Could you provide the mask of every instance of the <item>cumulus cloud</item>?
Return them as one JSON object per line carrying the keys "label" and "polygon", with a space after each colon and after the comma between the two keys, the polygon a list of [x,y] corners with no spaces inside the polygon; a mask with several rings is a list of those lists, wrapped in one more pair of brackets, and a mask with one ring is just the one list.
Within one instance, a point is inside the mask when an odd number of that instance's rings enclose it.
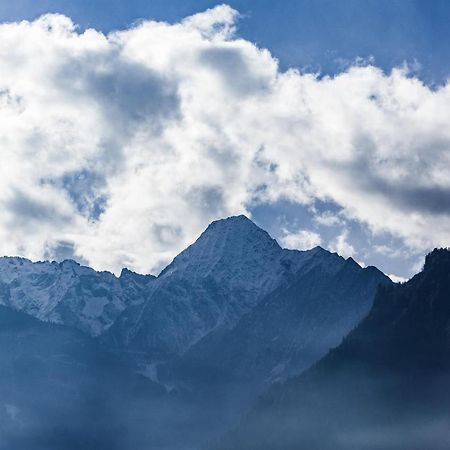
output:
{"label": "cumulus cloud", "polygon": [[[93,29],[80,32],[68,17],[48,14],[32,22],[0,24],[0,138],[2,157],[0,168],[0,254],[19,254],[36,259],[70,252],[97,268],[118,271],[124,265],[139,271],[157,271],[217,217],[248,212],[251,206],[283,200],[312,205],[316,200],[333,202],[342,209],[340,216],[365,223],[373,233],[390,233],[416,249],[450,244],[450,129],[447,124],[450,111],[450,86],[432,90],[402,67],[386,74],[372,65],[350,67],[332,78],[291,70],[281,72],[274,55],[235,35],[237,12],[224,4],[173,24],[146,20],[125,30],[106,35]],[[335,247],[349,253],[350,248],[344,236]],[[336,219],[324,215],[318,222],[332,225]]]}
{"label": "cumulus cloud", "polygon": [[318,214],[314,216],[314,221],[320,225],[330,227],[338,225],[339,225],[343,222],[339,216],[328,211],[325,211],[324,213]]}
{"label": "cumulus cloud", "polygon": [[281,240],[281,245],[285,248],[292,249],[305,250],[310,249],[317,246],[321,244],[322,240],[319,234],[310,230],[302,229],[292,233],[287,230],[284,230],[284,234]]}
{"label": "cumulus cloud", "polygon": [[[335,251],[340,255],[346,258],[354,256],[356,252],[354,247],[349,243],[348,238],[349,233],[346,229],[341,233],[337,237],[330,245],[331,250]],[[364,266],[364,263],[359,263]]]}

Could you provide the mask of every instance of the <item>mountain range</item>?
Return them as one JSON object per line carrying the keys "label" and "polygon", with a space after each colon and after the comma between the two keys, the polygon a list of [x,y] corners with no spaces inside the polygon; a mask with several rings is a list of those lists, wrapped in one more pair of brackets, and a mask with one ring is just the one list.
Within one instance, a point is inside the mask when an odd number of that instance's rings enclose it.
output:
{"label": "mountain range", "polygon": [[[273,416],[274,410],[288,416],[295,410],[295,425],[317,389],[322,390],[319,381],[313,381],[302,405],[304,377],[315,380],[311,373],[332,374],[340,359],[333,355],[350,354],[349,345],[381,307],[402,296],[397,291],[411,284],[395,285],[375,267],[362,268],[351,258],[345,258],[319,247],[304,251],[286,250],[244,215],[214,221],[192,245],[178,255],[158,276],[140,275],[124,268],[119,277],[107,272],[99,272],[72,261],[34,263],[24,258],[0,257],[0,340],[2,355],[0,383],[0,431],[4,437],[0,449],[55,450],[78,448],[137,450],[148,448],[166,450],[192,450],[214,441],[228,430],[236,430],[219,441],[220,448],[238,449],[329,448],[322,445],[315,447],[311,436],[328,429],[313,428],[313,419],[298,430],[309,430],[308,441],[302,433],[287,432]],[[261,427],[275,436],[292,436],[293,441],[311,442],[311,447],[271,440],[263,433],[259,441],[252,433]],[[334,406],[323,403],[323,410],[311,408],[312,417],[323,415],[327,424]],[[372,335],[373,348],[395,350],[389,341],[379,343]],[[337,374],[336,389],[343,393],[352,386],[341,383],[345,375]],[[387,305],[385,315],[375,321],[391,324]],[[351,407],[339,412],[341,419],[351,415]],[[432,286],[425,285],[423,296],[432,291]],[[404,328],[392,330],[392,334],[408,332]],[[371,354],[364,346],[358,349],[361,354]],[[440,267],[446,262],[443,258],[433,265]],[[420,305],[414,319],[420,322]],[[330,437],[330,448],[339,448]],[[267,414],[271,425],[261,420]],[[364,344],[369,332],[362,331]]]}
{"label": "mountain range", "polygon": [[125,269],[119,278],[108,272],[97,272],[89,267],[85,267],[71,260],[66,260],[61,263],[43,261],[34,263],[24,258],[12,257],[1,257],[0,262],[0,304],[29,314],[43,321],[71,326],[80,330],[91,336],[98,336],[111,326],[120,314],[127,306],[144,301],[145,289],[147,284],[156,277],[139,275]]}

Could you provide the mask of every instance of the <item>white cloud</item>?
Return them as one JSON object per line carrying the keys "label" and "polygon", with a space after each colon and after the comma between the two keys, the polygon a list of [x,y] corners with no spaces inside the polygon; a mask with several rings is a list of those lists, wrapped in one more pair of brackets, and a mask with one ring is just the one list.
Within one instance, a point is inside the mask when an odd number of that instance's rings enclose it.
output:
{"label": "white cloud", "polygon": [[403,283],[409,280],[408,279],[408,278],[403,277],[393,274],[389,274],[388,277],[395,283]]}
{"label": "white cloud", "polygon": [[404,250],[382,244],[380,245],[374,245],[373,248],[374,252],[384,256],[387,256],[391,258],[398,258],[408,256],[404,254]]}
{"label": "white cloud", "polygon": [[314,221],[320,225],[327,226],[329,227],[338,225],[342,223],[342,219],[339,216],[332,213],[328,211],[323,212],[323,213],[315,215],[314,220]]}
{"label": "white cloud", "polygon": [[[331,250],[335,251],[340,255],[346,258],[350,257],[354,257],[356,252],[354,248],[348,241],[348,231],[344,230],[341,234],[339,234],[336,238],[330,245]],[[365,266],[362,262],[360,265]]]}
{"label": "white cloud", "polygon": [[293,249],[303,250],[307,250],[320,245],[322,241],[320,235],[310,230],[303,229],[292,233],[287,230],[284,230],[284,234],[281,239],[281,244],[284,248]]}
{"label": "white cloud", "polygon": [[[266,50],[233,35],[238,13],[223,5],[174,24],[146,21],[121,32],[105,35],[93,29],[80,33],[67,17],[49,14],[33,22],[0,24],[0,144],[2,160],[0,172],[0,254],[20,254],[36,259],[59,254],[61,245],[97,268],[118,271],[124,264],[138,271],[156,271],[197,236],[213,218],[247,212],[251,205],[285,199],[307,205],[315,200],[331,201],[341,207],[343,216],[366,223],[374,233],[388,232],[403,239],[407,245],[418,248],[450,244],[450,129],[447,123],[450,110],[450,86],[432,90],[400,68],[387,75],[375,67],[357,65],[332,78],[279,70],[276,59]],[[344,238],[339,245],[348,253]]]}

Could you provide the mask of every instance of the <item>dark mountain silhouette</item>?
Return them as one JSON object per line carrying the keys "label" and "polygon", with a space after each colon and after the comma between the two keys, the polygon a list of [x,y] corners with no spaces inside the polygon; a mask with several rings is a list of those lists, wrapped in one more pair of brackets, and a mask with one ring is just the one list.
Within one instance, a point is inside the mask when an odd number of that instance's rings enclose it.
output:
{"label": "dark mountain silhouette", "polygon": [[423,271],[404,284],[380,287],[370,314],[340,345],[305,373],[273,388],[259,400],[255,408],[234,432],[229,433],[216,448],[223,450],[331,450],[441,450],[450,448],[450,250],[438,249],[427,255]]}

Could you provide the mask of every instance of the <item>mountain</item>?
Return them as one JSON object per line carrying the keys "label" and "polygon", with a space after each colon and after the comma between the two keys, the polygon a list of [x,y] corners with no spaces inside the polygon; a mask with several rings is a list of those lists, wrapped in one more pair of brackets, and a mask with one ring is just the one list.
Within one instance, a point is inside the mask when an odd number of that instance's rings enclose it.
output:
{"label": "mountain", "polygon": [[318,363],[301,375],[274,387],[260,399],[254,409],[235,431],[231,432],[216,448],[223,450],[310,450],[314,449],[361,450],[442,450],[450,447],[450,250],[437,249],[427,256],[423,271],[404,284],[380,287],[371,312],[340,346],[333,350]]}
{"label": "mountain", "polygon": [[[313,362],[331,347],[337,345],[343,337],[369,311],[376,287],[381,282],[389,283],[388,279],[375,268],[363,269],[350,259],[346,260],[319,247],[308,251],[295,251],[283,249],[265,232],[243,215],[213,222],[197,241],[180,254],[148,287],[148,294],[144,303],[127,307],[107,333],[108,339],[123,352],[138,356],[144,364],[152,365],[167,362],[189,353],[194,360],[207,360],[216,363],[218,354],[224,356],[222,367],[233,365],[236,359],[232,352],[237,352],[239,358],[245,359],[255,346],[260,350],[273,341],[273,355],[267,361],[267,368],[255,367],[253,371],[265,377],[278,365],[292,359],[291,367],[284,371],[286,375]],[[247,372],[247,367],[236,366],[236,371]],[[256,334],[259,326],[265,333]]]}
{"label": "mountain", "polygon": [[169,359],[182,353],[209,333],[216,329],[233,327],[240,318],[257,304],[259,300],[283,283],[291,272],[298,270],[310,260],[310,253],[285,251],[265,232],[243,215],[212,222],[195,243],[179,254],[149,287],[147,298],[143,304],[128,307],[110,330],[110,336],[118,346],[127,351],[138,354],[144,353],[151,362]]}
{"label": "mountain", "polygon": [[34,263],[24,258],[10,257],[1,257],[0,262],[0,304],[25,312],[41,320],[75,327],[92,336],[98,336],[108,328],[128,305],[143,302],[143,296],[148,283],[152,281],[155,277],[139,275],[125,269],[119,278],[108,272],[97,272],[91,268],[82,266],[72,260],[66,260],[61,263],[51,262],[38,262]]}
{"label": "mountain", "polygon": [[115,348],[120,355],[128,355],[130,362],[138,365],[138,370],[149,378],[177,391],[192,407],[194,412],[186,420],[191,429],[201,430],[199,440],[219,434],[234,423],[260,393],[274,381],[296,375],[322,357],[329,349],[338,345],[342,339],[370,310],[377,287],[380,283],[391,284],[390,280],[374,267],[362,268],[352,259],[346,259],[318,247],[308,251],[295,251],[283,249],[265,232],[243,215],[213,222],[196,242],[179,255],[149,286],[148,295],[144,303],[128,307],[102,338],[110,348]]}
{"label": "mountain", "polygon": [[351,258],[345,260],[320,248],[310,251],[308,265],[288,277],[288,281],[267,295],[251,310],[242,316],[234,327],[213,336],[209,334],[176,360],[171,366],[171,370],[183,379],[193,378],[204,384],[205,379],[231,380],[249,384],[248,390],[262,390],[272,383],[298,374],[318,360],[341,342],[343,337],[368,314],[374,295],[379,284],[391,284],[387,278],[373,267],[363,269]]}

